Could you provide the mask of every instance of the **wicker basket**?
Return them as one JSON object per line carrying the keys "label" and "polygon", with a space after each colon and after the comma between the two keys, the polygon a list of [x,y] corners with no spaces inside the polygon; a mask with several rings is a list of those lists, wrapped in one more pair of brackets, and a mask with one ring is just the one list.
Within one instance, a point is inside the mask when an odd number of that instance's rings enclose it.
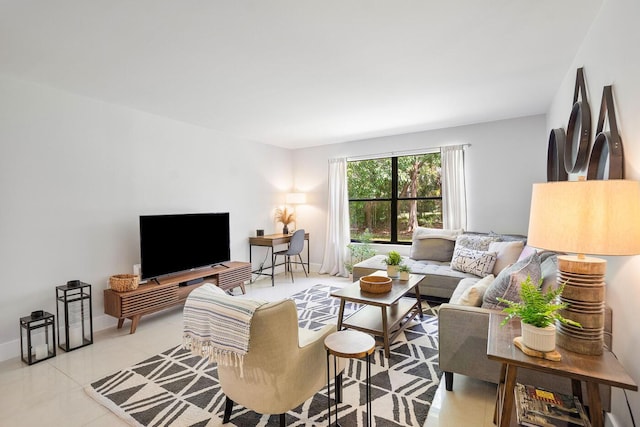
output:
{"label": "wicker basket", "polygon": [[382,276],[365,276],[360,278],[360,287],[361,291],[372,293],[385,293],[389,292],[392,288],[392,279],[388,277]]}
{"label": "wicker basket", "polygon": [[139,278],[137,275],[129,274],[119,274],[117,275],[112,275],[109,279],[110,288],[115,291],[120,292],[128,291],[133,290],[138,288],[139,282]]}

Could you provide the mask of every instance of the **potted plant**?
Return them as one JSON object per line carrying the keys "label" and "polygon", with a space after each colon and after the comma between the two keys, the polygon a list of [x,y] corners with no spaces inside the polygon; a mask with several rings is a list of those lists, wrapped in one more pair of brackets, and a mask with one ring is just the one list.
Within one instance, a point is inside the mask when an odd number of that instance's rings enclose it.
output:
{"label": "potted plant", "polygon": [[411,268],[406,264],[402,263],[398,265],[397,269],[399,273],[399,277],[401,281],[408,281],[410,277]]}
{"label": "potted plant", "polygon": [[559,302],[558,298],[564,288],[563,284],[544,293],[541,288],[542,280],[536,287],[531,281],[531,277],[529,276],[521,285],[520,294],[522,302],[514,302],[498,297],[497,300],[508,305],[502,311],[508,314],[501,324],[502,326],[515,317],[521,318],[522,337],[523,343],[526,347],[543,352],[553,351],[555,347],[555,321],[578,327],[582,327],[579,323],[564,317],[558,312],[567,307],[567,303]]}
{"label": "potted plant", "polygon": [[354,236],[355,241],[347,245],[350,253],[350,259],[344,263],[344,264],[348,272],[352,274],[354,265],[369,258],[373,257],[376,253],[375,249],[372,247],[371,243],[373,236],[367,227],[362,234]]}
{"label": "potted plant", "polygon": [[384,261],[387,265],[387,273],[388,277],[392,278],[396,278],[399,276],[398,271],[398,267],[402,260],[401,255],[396,251],[390,251]]}
{"label": "potted plant", "polygon": [[283,209],[278,208],[275,212],[275,218],[277,222],[281,222],[283,225],[283,234],[289,234],[288,224],[295,222],[295,212],[289,212],[285,206]]}

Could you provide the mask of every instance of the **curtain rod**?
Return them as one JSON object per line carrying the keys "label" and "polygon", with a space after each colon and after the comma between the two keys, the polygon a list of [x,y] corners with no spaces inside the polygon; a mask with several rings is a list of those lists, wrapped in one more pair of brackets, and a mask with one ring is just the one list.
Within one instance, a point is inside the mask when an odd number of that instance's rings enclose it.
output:
{"label": "curtain rod", "polygon": [[469,142],[464,144],[455,144],[445,145],[436,147],[421,149],[410,150],[400,151],[394,151],[383,153],[369,154],[365,155],[353,156],[348,156],[346,161],[368,160],[380,158],[400,156],[416,155],[421,154],[431,153],[439,151],[443,147],[457,146],[461,146],[464,148],[472,146]]}

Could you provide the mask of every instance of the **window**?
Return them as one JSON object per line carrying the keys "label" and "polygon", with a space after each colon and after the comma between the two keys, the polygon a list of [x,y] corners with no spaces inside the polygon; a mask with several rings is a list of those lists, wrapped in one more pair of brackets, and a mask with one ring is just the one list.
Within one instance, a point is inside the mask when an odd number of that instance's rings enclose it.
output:
{"label": "window", "polygon": [[356,240],[367,229],[372,233],[373,241],[395,243],[410,242],[414,228],[420,226],[435,228],[442,228],[441,161],[439,152],[423,154],[353,161],[348,162],[347,171],[349,198],[349,210],[352,240]]}

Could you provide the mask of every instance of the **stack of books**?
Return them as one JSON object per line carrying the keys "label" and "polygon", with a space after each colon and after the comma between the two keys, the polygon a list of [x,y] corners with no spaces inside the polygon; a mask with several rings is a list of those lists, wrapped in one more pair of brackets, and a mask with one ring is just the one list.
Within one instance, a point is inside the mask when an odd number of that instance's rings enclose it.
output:
{"label": "stack of books", "polygon": [[525,426],[538,427],[591,427],[589,420],[583,407],[578,398],[574,396],[560,393],[533,386],[521,384],[517,383],[514,391],[516,407],[517,419],[518,423]]}

